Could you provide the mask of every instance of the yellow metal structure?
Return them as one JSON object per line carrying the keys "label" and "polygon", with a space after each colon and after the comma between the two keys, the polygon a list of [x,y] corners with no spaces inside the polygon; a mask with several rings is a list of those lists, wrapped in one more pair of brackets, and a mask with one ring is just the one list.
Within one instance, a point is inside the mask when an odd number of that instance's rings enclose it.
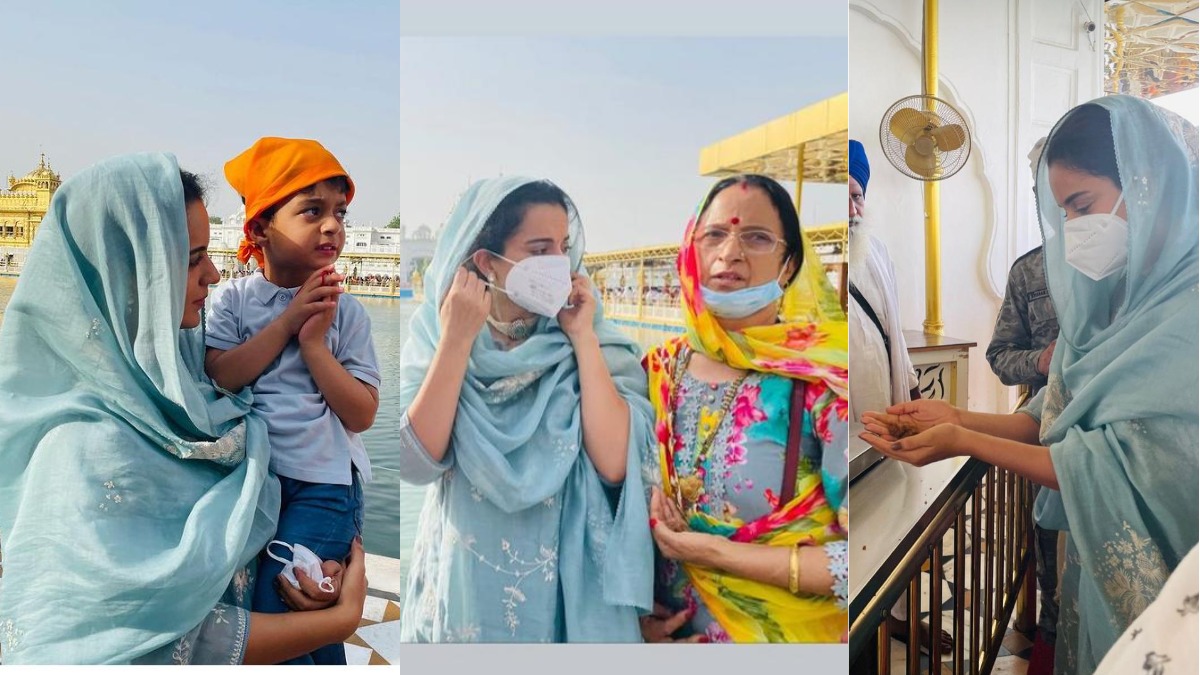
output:
{"label": "yellow metal structure", "polygon": [[[941,275],[940,256],[940,194],[938,181],[924,181],[926,280],[926,316],[923,326],[925,334],[944,335],[944,325],[941,319],[940,279]],[[924,0],[923,46],[923,94],[935,98],[938,94],[938,5],[937,0]]]}
{"label": "yellow metal structure", "polygon": [[8,176],[8,189],[0,192],[0,247],[28,248],[32,243],[39,225],[48,210],[51,198],[62,182],[61,176],[52,170],[43,153],[37,168],[20,178]]}
{"label": "yellow metal structure", "polygon": [[[679,244],[666,245],[625,249],[584,255],[583,264],[590,269],[597,268],[616,263],[633,262],[648,260],[667,260],[673,265],[679,250]],[[847,221],[842,221],[804,228],[805,234],[815,247],[832,244],[843,245],[847,240]]]}
{"label": "yellow metal structure", "polygon": [[[712,144],[700,150],[699,172],[702,176],[718,178],[744,173],[764,174],[782,182],[795,182],[795,201],[799,212],[804,182],[846,185],[848,177],[848,95],[843,93]],[[606,315],[628,326],[642,345],[656,344],[665,336],[682,331],[684,323],[679,308],[679,289],[675,266],[679,248],[677,243],[585,255],[584,262],[602,296]],[[818,250],[828,274],[837,278],[835,285],[844,297],[845,261],[847,223],[843,221],[804,228],[805,233]]]}
{"label": "yellow metal structure", "polygon": [[[707,146],[700,151],[699,172],[702,176],[721,177],[742,173],[760,173],[781,181],[825,183],[829,184],[846,183],[848,175],[847,151],[848,137],[848,94],[843,93]],[[799,203],[801,190],[798,186],[796,196]]]}
{"label": "yellow metal structure", "polygon": [[[675,265],[679,250],[678,244],[627,249],[584,255],[583,262],[604,299],[607,317],[641,323],[651,323],[682,328],[684,322],[678,312],[678,282]],[[822,261],[827,271],[841,279],[843,271],[842,255],[847,239],[847,222],[842,221],[805,228],[805,233],[815,248],[835,251],[837,253],[822,255]],[[845,284],[835,283],[839,288]]]}

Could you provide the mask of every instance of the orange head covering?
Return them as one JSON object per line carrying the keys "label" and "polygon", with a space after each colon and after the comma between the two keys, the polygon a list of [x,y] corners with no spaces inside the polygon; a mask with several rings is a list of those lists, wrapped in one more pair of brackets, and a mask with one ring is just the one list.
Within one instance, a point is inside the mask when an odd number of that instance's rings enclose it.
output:
{"label": "orange head covering", "polygon": [[352,180],[334,156],[315,140],[265,137],[255,142],[252,146],[224,165],[226,179],[245,202],[244,238],[238,249],[238,258],[243,264],[253,256],[261,266],[263,262],[263,253],[250,237],[251,221],[268,208],[301,190],[330,178],[344,176],[348,182],[347,204],[353,199],[355,188]]}

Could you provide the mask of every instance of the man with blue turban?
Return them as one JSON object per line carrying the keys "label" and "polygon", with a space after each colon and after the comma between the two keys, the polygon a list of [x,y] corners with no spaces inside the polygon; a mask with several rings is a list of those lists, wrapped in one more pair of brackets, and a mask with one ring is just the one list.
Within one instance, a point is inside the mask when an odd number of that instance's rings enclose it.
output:
{"label": "man with blue turban", "polygon": [[[848,149],[849,179],[849,297],[847,310],[852,373],[850,380],[850,474],[852,479],[883,457],[857,438],[862,429],[861,416],[864,411],[879,410],[920,397],[917,379],[902,331],[894,265],[884,244],[870,234],[864,216],[870,167],[863,143],[850,139]],[[905,640],[907,633],[906,593],[896,604],[888,618],[889,627],[894,636]],[[921,624],[921,644],[928,644],[928,626]],[[943,632],[943,645],[950,637]]]}
{"label": "man with blue turban", "polygon": [[[864,217],[867,185],[870,175],[869,163],[862,142],[849,140],[849,266],[848,273],[850,297],[848,302],[849,340],[852,363],[850,414],[852,445],[859,443],[854,425],[861,426],[860,416],[864,411],[878,410],[919,397],[916,375],[909,357],[901,326],[894,266],[883,243],[869,234]],[[851,476],[856,475],[856,452],[863,453],[861,462],[868,467],[878,456],[862,442],[863,448],[852,448]]]}

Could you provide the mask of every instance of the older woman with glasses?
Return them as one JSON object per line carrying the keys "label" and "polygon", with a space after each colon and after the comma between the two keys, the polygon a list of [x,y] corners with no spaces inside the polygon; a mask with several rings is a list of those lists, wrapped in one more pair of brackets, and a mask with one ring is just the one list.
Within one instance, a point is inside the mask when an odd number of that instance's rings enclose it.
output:
{"label": "older woman with glasses", "polygon": [[655,612],[641,620],[646,641],[739,642],[837,642],[846,630],[847,533],[842,509],[847,473],[847,328],[842,310],[819,261],[804,239],[788,192],[772,179],[756,174],[723,179],[712,188],[688,227],[678,261],[687,334],[650,351],[647,360],[651,399],[656,411],[656,439],[662,489],[652,489],[650,525],[659,551]]}

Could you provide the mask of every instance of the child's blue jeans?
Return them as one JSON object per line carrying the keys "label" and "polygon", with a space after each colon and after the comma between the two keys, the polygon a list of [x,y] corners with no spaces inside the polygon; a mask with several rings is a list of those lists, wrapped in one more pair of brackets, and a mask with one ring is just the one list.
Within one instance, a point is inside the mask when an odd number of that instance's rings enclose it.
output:
{"label": "child's blue jeans", "polygon": [[[363,500],[361,483],[358,473],[354,470],[351,485],[312,483],[280,476],[281,506],[278,526],[274,539],[294,545],[298,543],[313,551],[322,560],[344,561],[354,538],[361,534],[363,519]],[[274,587],[274,579],[283,571],[283,564],[264,554],[259,555],[259,569],[252,607],[254,612],[281,613],[289,611]],[[344,644],[337,643],[322,647],[304,656],[283,663],[290,665],[346,665]],[[279,555],[280,546],[274,549]]]}

